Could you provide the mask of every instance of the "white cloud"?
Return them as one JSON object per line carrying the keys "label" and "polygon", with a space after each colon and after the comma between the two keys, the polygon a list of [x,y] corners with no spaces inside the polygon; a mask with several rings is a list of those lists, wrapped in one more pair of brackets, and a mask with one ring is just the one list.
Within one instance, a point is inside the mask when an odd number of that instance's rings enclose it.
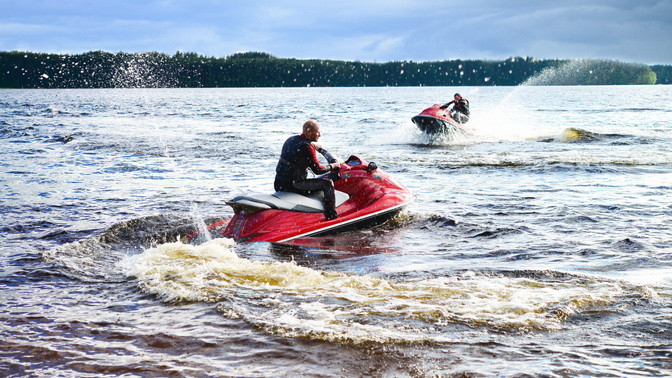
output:
{"label": "white cloud", "polygon": [[56,31],[58,28],[54,26],[28,23],[12,22],[0,22],[0,32],[3,37],[13,36],[18,37],[29,35],[45,35],[43,34]]}
{"label": "white cloud", "polygon": [[240,51],[265,51],[280,57],[302,57],[376,61],[399,60],[438,60],[456,58],[501,59],[511,56],[608,58],[649,63],[672,63],[672,52],[667,41],[672,33],[672,1],[570,0],[561,3],[535,0],[521,0],[514,3],[483,0],[464,1],[410,0],[317,2],[312,0],[291,0],[273,3],[263,0],[249,0],[245,2],[211,0],[101,1],[68,0],[58,3],[45,0],[26,0],[9,4],[0,16],[0,50],[12,50],[19,46],[29,46],[40,51],[67,51],[78,52],[91,50],[156,51],[171,53],[177,50],[224,56]]}

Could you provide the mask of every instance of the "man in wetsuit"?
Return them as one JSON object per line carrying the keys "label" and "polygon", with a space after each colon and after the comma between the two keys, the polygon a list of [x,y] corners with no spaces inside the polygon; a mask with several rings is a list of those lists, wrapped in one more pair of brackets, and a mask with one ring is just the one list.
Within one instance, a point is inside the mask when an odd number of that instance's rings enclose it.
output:
{"label": "man in wetsuit", "polygon": [[[342,165],[317,142],[321,135],[320,126],[315,120],[309,120],[304,123],[302,134],[293,136],[287,139],[282,148],[281,154],[276,169],[276,175],[274,185],[276,191],[287,191],[307,195],[322,191],[324,195],[324,213],[327,221],[338,217],[335,207],[335,197],[333,181],[327,178],[307,178],[307,169],[310,168],[313,173],[320,174],[339,169]],[[322,166],[317,159],[316,151],[321,153],[331,163],[326,167]]]}
{"label": "man in wetsuit", "polygon": [[446,109],[452,104],[454,105],[450,111],[451,116],[459,123],[462,124],[468,122],[470,114],[469,105],[469,101],[461,96],[459,93],[455,93],[453,100],[445,104],[440,107],[442,109]]}

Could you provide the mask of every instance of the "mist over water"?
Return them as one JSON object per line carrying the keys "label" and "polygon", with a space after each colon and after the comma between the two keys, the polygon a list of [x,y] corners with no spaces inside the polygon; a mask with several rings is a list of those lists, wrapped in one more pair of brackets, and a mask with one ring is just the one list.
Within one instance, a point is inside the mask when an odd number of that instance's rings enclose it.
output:
{"label": "mist over water", "polygon": [[[578,59],[565,62],[556,67],[549,67],[534,75],[520,85],[525,86],[588,85],[603,84],[613,82],[614,77],[618,71],[622,69],[634,72],[638,70],[643,74],[649,69],[644,64],[616,62],[607,60],[585,59]],[[636,81],[633,77],[631,83],[648,84],[655,83],[655,73],[650,80],[644,75],[638,79],[642,81]]]}
{"label": "mist over water", "polygon": [[[303,375],[349,376],[370,375],[422,376],[459,373],[493,375],[669,375],[672,278],[669,223],[672,210],[671,88],[664,86],[595,87],[523,86],[517,87],[68,90],[3,90],[0,102],[1,290],[2,375]],[[240,194],[272,191],[274,169],[282,142],[311,117],[322,123],[324,145],[343,158],[353,153],[376,163],[413,192],[417,199],[400,216],[374,229],[299,241],[293,245],[239,244],[220,238],[187,239],[212,224],[225,222],[233,214],[224,201]],[[417,130],[409,119],[431,104],[447,102],[457,90],[471,101],[473,134],[462,138],[430,138]]]}

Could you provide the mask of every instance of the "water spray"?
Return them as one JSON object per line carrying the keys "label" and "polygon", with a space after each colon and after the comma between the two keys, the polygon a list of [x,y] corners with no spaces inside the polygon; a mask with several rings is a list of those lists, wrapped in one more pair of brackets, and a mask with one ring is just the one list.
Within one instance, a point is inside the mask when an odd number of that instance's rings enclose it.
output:
{"label": "water spray", "polygon": [[[190,204],[190,215],[196,226],[198,231],[197,236],[191,241],[195,241],[197,245],[200,242],[207,242],[213,240],[210,232],[196,203],[187,195],[186,191],[182,190],[185,197],[187,197]],[[167,144],[159,131],[157,126],[154,124],[154,129],[158,137],[159,142],[163,150],[163,153],[170,163],[171,167],[174,172],[178,172],[178,165],[176,160],[169,152]]]}

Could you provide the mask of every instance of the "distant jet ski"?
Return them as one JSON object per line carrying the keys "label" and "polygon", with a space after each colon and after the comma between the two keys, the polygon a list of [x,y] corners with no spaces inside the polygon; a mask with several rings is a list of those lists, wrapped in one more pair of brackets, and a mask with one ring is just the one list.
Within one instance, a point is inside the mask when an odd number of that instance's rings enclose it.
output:
{"label": "distant jet ski", "polygon": [[442,109],[440,104],[434,104],[434,105],[424,110],[419,114],[411,118],[411,120],[420,130],[429,135],[468,135],[473,133],[462,124],[461,124],[454,119],[449,109]]}

